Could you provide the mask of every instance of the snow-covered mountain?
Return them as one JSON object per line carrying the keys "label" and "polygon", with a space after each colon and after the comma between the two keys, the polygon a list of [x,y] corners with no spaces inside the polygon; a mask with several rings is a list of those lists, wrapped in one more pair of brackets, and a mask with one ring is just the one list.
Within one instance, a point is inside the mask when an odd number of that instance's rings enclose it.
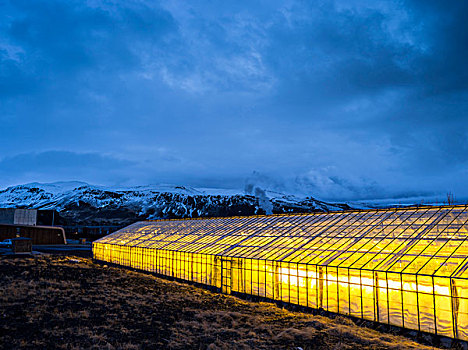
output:
{"label": "snow-covered mountain", "polygon": [[246,215],[297,212],[310,212],[340,210],[350,208],[345,204],[328,203],[309,197],[297,197],[250,186],[247,190],[218,189],[168,185],[154,185],[125,188],[114,188],[90,185],[82,182],[58,182],[54,183],[32,183],[9,187],[0,191],[0,207],[7,208],[11,207],[35,209],[48,209],[58,211],[64,225],[123,225],[138,220],[164,218],[208,217]]}

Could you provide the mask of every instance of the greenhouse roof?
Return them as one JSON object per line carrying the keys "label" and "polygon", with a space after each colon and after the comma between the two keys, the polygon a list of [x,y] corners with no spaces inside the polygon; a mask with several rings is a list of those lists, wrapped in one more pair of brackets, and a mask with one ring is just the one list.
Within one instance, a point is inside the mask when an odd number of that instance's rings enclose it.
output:
{"label": "greenhouse roof", "polygon": [[468,205],[458,206],[418,207],[391,209],[345,211],[326,213],[273,215],[244,217],[147,221],[136,223],[100,239],[96,243],[141,247],[192,253],[278,261],[379,271],[462,278],[468,278]]}

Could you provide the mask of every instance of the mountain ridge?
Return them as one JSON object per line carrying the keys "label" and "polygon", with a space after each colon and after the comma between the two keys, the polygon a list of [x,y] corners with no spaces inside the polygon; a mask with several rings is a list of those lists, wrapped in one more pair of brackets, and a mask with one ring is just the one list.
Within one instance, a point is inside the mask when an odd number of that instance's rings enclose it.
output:
{"label": "mountain ridge", "polygon": [[92,185],[82,182],[68,182],[42,183],[37,182],[9,187],[0,191],[0,207],[51,210],[59,212],[63,225],[125,225],[138,220],[201,217],[224,217],[246,215],[323,212],[338,210],[351,209],[348,204],[340,203],[328,203],[311,197],[299,197],[254,187],[249,188],[249,192],[234,189],[200,188],[168,184],[150,185],[130,187],[113,187]]}

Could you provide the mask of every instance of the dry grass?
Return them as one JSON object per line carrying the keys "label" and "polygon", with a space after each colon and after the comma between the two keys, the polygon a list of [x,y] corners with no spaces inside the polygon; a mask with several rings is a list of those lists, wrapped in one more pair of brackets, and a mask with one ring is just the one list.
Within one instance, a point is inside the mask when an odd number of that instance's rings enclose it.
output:
{"label": "dry grass", "polygon": [[430,349],[403,337],[380,333],[374,330],[357,326],[348,319],[340,317],[335,319],[284,310],[270,304],[249,302],[191,286],[120,268],[97,265],[87,258],[69,258],[61,256],[43,256],[34,258],[12,259],[0,259],[0,347],[7,349],[27,348],[34,349],[160,349],[301,349]]}

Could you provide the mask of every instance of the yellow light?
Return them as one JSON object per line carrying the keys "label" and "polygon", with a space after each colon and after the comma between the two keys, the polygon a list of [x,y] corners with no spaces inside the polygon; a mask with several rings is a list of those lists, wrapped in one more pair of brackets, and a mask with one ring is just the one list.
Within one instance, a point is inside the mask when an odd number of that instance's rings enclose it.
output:
{"label": "yellow light", "polygon": [[[464,266],[468,263],[468,239],[465,227],[468,222],[468,206],[461,209],[425,209],[422,215],[418,210],[403,210],[395,215],[393,211],[321,214],[317,216],[295,217],[299,221],[317,221],[319,225],[308,232],[306,228],[296,231],[305,236],[280,236],[265,221],[276,221],[291,231],[299,226],[281,217],[245,219],[251,222],[251,227],[244,223],[241,234],[231,236],[236,223],[244,219],[206,220],[198,227],[202,232],[198,238],[178,231],[177,225],[183,223],[188,228],[187,221],[160,221],[155,224],[141,223],[134,225],[140,236],[134,237],[130,229],[113,241],[105,237],[93,243],[93,257],[97,259],[217,287],[225,293],[239,292],[354,316],[380,322],[461,339],[468,340],[468,280],[462,275]],[[342,232],[330,223],[342,225],[347,221],[340,218],[345,215],[352,222],[361,217],[372,218],[364,230],[358,225]],[[151,237],[152,245],[144,246],[145,239],[140,238],[146,231],[163,238],[159,241]],[[444,234],[455,216],[459,222],[452,232],[458,230],[458,234]],[[440,228],[436,226],[445,212],[456,211],[456,215],[450,216]],[[358,235],[365,231],[373,234],[369,242]],[[388,218],[387,226],[370,224]],[[423,232],[427,237],[431,232],[433,239],[418,240]],[[236,249],[236,258],[230,257],[228,251]],[[357,242],[355,250],[349,248],[352,242]],[[197,242],[201,243],[191,248],[189,242]],[[292,256],[295,248],[303,250]],[[321,231],[324,237],[312,236]],[[300,263],[285,262],[286,258]],[[155,227],[145,231],[145,225]],[[258,246],[260,242],[265,242],[266,247]],[[178,251],[182,245],[187,252]],[[256,227],[256,220],[264,222]],[[218,231],[229,232],[216,235]],[[377,237],[374,245],[372,237]]]}

